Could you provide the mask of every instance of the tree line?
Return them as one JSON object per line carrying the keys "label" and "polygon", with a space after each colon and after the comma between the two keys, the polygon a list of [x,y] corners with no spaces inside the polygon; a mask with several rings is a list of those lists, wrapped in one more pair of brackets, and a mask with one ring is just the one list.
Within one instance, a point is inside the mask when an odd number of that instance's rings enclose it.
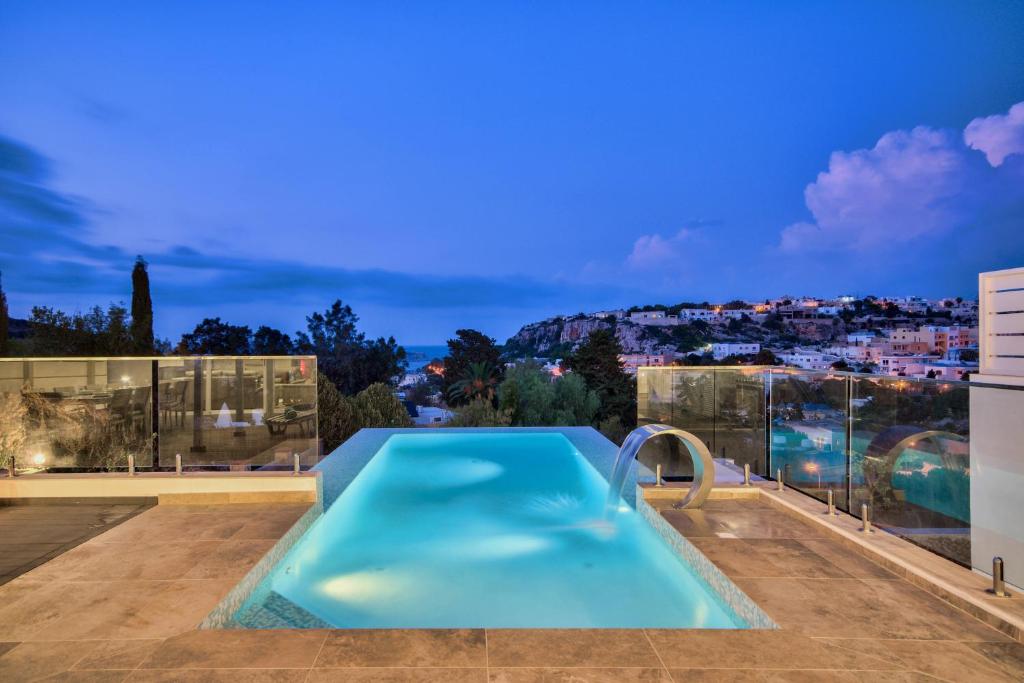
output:
{"label": "tree line", "polygon": [[253,329],[244,325],[233,325],[217,317],[204,319],[175,343],[155,337],[153,326],[153,306],[146,260],[139,256],[132,270],[132,300],[130,310],[120,303],[111,303],[105,308],[97,306],[83,312],[69,313],[46,306],[33,307],[28,322],[28,336],[11,340],[9,333],[10,320],[6,296],[0,286],[0,356],[39,356],[44,357],[190,355],[313,355],[317,356],[320,431],[327,452],[361,427],[401,427],[413,425],[404,406],[394,395],[393,386],[406,367],[406,353],[393,337],[370,339],[357,329],[358,316],[338,299],[327,310],[310,314],[306,319],[306,329],[289,334],[265,325]]}
{"label": "tree line", "polygon": [[596,330],[551,373],[535,361],[505,359],[495,340],[475,330],[461,328],[448,343],[448,354],[443,360],[443,374],[433,379],[455,413],[450,425],[462,427],[498,426],[594,426],[613,441],[620,442],[636,424],[636,400],[635,379],[625,372],[619,357],[623,350],[615,335],[610,330]]}
{"label": "tree line", "polygon": [[[337,299],[327,310],[307,315],[305,329],[289,334],[269,326],[234,325],[217,317],[205,318],[173,344],[154,335],[153,305],[147,263],[140,255],[133,266],[131,309],[118,302],[72,314],[45,305],[32,308],[27,338],[10,340],[7,300],[0,286],[0,355],[36,356],[215,355],[313,355],[317,357],[319,430],[326,453],[363,427],[412,427],[408,411],[396,397],[393,388],[407,366],[406,352],[393,337],[368,338],[357,326],[359,319],[350,306]],[[428,387],[414,387],[410,393],[440,391],[455,414],[453,426],[496,426],[593,425],[618,442],[636,423],[635,380],[624,371],[618,356],[623,350],[611,331],[597,330],[574,352],[569,354],[554,376],[534,361],[509,361],[493,338],[473,329],[459,329],[448,343],[448,356],[434,360],[442,375],[429,375]]]}
{"label": "tree line", "polygon": [[146,261],[140,255],[136,260],[131,274],[133,288],[131,310],[120,303],[111,303],[105,308],[96,306],[83,312],[70,314],[51,307],[41,306],[33,307],[28,322],[29,331],[26,338],[12,338],[10,331],[10,319],[6,296],[0,283],[0,356],[46,356],[153,355],[169,351],[169,343],[155,339],[153,332],[152,302]]}

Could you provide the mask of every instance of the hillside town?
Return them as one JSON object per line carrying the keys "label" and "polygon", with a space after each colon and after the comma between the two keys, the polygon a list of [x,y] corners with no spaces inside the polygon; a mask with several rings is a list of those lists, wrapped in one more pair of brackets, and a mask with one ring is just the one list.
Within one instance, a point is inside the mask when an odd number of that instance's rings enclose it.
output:
{"label": "hillside town", "polygon": [[958,297],[930,299],[914,296],[883,298],[845,295],[833,298],[785,297],[757,302],[733,301],[722,304],[704,303],[638,307],[553,318],[525,326],[505,344],[505,353],[510,359],[532,357],[549,360],[557,368],[557,358],[571,352],[595,329],[613,329],[624,351],[620,359],[631,374],[642,366],[772,364],[812,370],[834,369],[897,376],[959,380],[978,369],[978,303]]}

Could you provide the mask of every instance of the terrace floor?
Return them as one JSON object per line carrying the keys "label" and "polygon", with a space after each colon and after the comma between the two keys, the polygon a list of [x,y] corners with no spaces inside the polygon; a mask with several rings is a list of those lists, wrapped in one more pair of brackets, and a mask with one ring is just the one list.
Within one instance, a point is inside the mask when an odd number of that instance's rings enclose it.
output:
{"label": "terrace floor", "polygon": [[712,501],[701,511],[663,511],[665,518],[695,543],[782,626],[778,631],[724,630],[320,630],[298,631],[196,630],[198,623],[307,508],[302,505],[157,506],[0,587],[0,681],[125,681],[421,681],[512,683],[542,681],[861,681],[1003,681],[1024,679],[1024,646],[826,537],[817,528],[758,501]]}
{"label": "terrace floor", "polygon": [[0,504],[0,586],[121,523],[152,506],[152,503],[98,502],[67,502],[58,503],[30,504]]}

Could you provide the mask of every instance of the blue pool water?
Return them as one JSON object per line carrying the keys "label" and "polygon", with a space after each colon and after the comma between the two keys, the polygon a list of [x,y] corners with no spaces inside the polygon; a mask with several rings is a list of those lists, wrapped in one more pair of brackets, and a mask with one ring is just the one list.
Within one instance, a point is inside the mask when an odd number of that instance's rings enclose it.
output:
{"label": "blue pool water", "polygon": [[746,626],[690,568],[686,565],[633,509],[624,504],[609,523],[602,515],[608,484],[566,437],[558,433],[427,433],[392,435],[329,509],[288,552],[263,585],[325,624],[340,628],[497,627],[593,627],[742,628]]}

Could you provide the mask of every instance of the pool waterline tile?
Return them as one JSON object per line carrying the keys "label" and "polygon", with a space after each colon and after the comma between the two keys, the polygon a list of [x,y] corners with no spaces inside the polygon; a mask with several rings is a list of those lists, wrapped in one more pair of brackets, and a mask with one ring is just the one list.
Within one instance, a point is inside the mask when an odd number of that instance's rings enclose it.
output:
{"label": "pool waterline tile", "polygon": [[649,505],[643,498],[642,492],[637,491],[637,511],[678,555],[684,563],[693,569],[715,592],[729,607],[738,616],[752,629],[777,629],[778,625],[748,596],[691,542],[672,527],[659,512]]}

